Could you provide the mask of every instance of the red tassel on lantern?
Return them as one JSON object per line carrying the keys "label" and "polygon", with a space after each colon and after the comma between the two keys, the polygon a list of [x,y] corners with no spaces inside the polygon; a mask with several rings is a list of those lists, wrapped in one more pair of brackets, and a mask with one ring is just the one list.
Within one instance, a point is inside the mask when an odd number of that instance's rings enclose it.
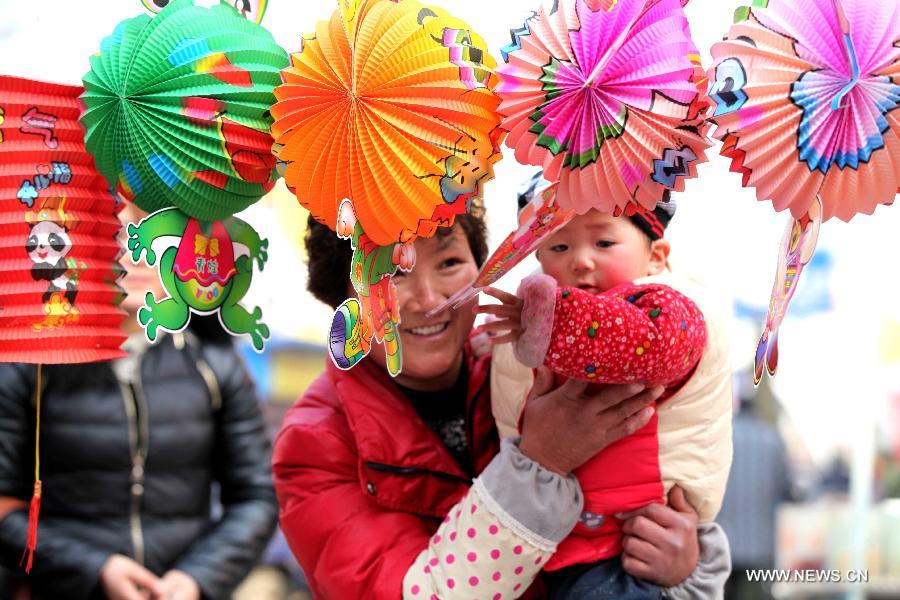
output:
{"label": "red tassel on lantern", "polygon": [[28,532],[26,547],[21,561],[25,564],[25,572],[29,574],[33,564],[34,554],[36,550],[38,524],[41,504],[42,482],[38,479],[34,484],[33,496],[31,500],[29,509]]}
{"label": "red tassel on lantern", "polygon": [[35,452],[35,480],[32,499],[29,508],[28,531],[25,550],[21,562],[25,562],[25,573],[30,573],[33,563],[37,542],[38,524],[40,511],[42,491],[42,482],[40,478],[40,436],[41,414],[42,378],[42,365],[37,364],[36,400]]}

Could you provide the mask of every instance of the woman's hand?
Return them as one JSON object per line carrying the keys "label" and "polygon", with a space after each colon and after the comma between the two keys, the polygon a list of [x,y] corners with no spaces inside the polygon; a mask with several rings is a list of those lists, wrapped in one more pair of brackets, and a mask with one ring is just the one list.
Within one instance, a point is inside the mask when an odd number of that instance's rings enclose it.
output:
{"label": "woman's hand", "polygon": [[195,580],[188,574],[178,570],[171,570],[162,577],[161,582],[161,591],[160,600],[201,600],[201,595],[200,588]]}
{"label": "woman's hand", "polygon": [[565,476],[613,442],[644,427],[652,416],[654,410],[650,405],[664,392],[662,387],[647,389],[639,385],[605,386],[596,391],[597,386],[588,387],[588,383],[570,379],[556,389],[552,389],[555,377],[549,369],[542,367],[537,370],[534,384],[524,410],[520,450],[527,456],[549,470]]}
{"label": "woman's hand", "polygon": [[697,530],[698,514],[685,498],[683,490],[676,486],[671,489],[668,496],[668,506],[654,503],[633,511],[615,516],[624,520],[623,527],[624,532],[622,561],[625,571],[636,577],[650,581],[664,587],[673,587],[687,579],[696,567],[699,555],[699,543]]}
{"label": "woman's hand", "polygon": [[492,315],[495,319],[486,322],[475,329],[479,334],[486,333],[491,335],[490,342],[494,345],[517,341],[523,331],[521,320],[523,305],[523,300],[514,295],[489,286],[483,292],[501,301],[501,304],[478,305],[473,309],[476,314]]}
{"label": "woman's hand", "polygon": [[160,580],[156,575],[132,559],[120,554],[115,554],[108,558],[101,569],[100,576],[100,582],[106,596],[110,600],[146,600],[159,598],[161,593]]}

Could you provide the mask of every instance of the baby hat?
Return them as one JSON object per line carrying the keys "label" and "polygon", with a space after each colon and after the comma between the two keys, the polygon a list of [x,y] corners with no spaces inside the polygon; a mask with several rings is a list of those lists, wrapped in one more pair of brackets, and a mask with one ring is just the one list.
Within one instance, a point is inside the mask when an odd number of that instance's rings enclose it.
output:
{"label": "baby hat", "polygon": [[[642,231],[652,240],[657,240],[664,237],[665,230],[675,213],[676,204],[670,197],[670,192],[666,190],[665,195],[653,211],[648,210],[641,206],[633,204],[628,206],[624,211],[616,212],[615,216],[625,215]],[[517,199],[517,205],[519,213],[530,202],[552,184],[543,177],[543,171],[536,171],[520,188]]]}

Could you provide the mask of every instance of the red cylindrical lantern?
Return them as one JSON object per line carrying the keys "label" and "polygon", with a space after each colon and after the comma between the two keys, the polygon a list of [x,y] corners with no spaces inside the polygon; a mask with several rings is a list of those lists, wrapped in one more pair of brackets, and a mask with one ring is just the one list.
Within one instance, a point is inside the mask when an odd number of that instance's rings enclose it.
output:
{"label": "red cylindrical lantern", "polygon": [[126,337],[121,328],[125,313],[118,308],[122,292],[117,283],[122,271],[118,261],[121,251],[117,236],[121,226],[117,217],[119,206],[85,148],[83,129],[79,123],[81,87],[47,83],[0,75],[0,362],[77,363],[114,359],[125,355],[119,348]]}

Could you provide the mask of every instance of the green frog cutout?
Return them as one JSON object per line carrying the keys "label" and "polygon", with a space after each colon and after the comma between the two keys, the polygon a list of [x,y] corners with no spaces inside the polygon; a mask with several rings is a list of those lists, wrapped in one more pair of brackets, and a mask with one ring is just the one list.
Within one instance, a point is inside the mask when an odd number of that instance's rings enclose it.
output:
{"label": "green frog cutout", "polygon": [[[133,261],[138,265],[144,252],[146,265],[157,266],[157,253],[152,246],[162,238],[178,238],[178,245],[167,245],[159,257],[158,270],[168,297],[158,301],[149,291],[145,298],[145,306],[139,310],[138,319],[151,343],[157,339],[159,329],[174,332],[182,331],[189,324],[191,312],[205,315],[217,313],[224,329],[234,336],[248,335],[255,350],[261,353],[270,334],[268,326],[261,321],[262,311],[258,306],[251,313],[240,304],[252,281],[254,259],[261,272],[267,260],[268,241],[261,238],[249,224],[234,217],[219,221],[199,221],[174,208],[168,208],[156,212],[141,220],[137,226],[133,223],[128,225],[128,246]],[[236,257],[241,246],[248,252]]]}

